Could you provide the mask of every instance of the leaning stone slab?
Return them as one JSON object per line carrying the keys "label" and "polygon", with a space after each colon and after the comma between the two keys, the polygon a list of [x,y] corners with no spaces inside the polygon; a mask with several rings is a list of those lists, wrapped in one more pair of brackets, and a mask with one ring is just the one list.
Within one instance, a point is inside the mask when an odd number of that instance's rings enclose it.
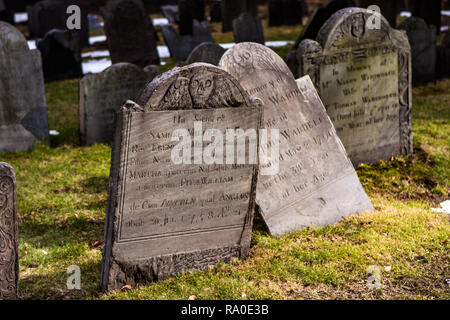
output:
{"label": "leaning stone slab", "polygon": [[49,136],[46,102],[41,60],[39,50],[29,50],[26,40],[20,31],[7,23],[0,21],[0,153],[5,151],[16,152],[30,149],[37,140],[48,140]]}
{"label": "leaning stone slab", "polygon": [[[279,171],[272,175],[259,175],[256,200],[260,212],[272,235],[277,236],[305,227],[318,226],[335,223],[347,216],[373,209],[372,205],[360,183],[355,171],[309,77],[303,77],[296,82],[288,68],[281,58],[269,48],[255,43],[242,43],[234,46],[225,53],[219,65],[237,79],[249,95],[260,98],[264,105],[264,128],[279,130]],[[271,140],[267,144],[261,144],[261,150],[272,149],[274,144]]]}
{"label": "leaning stone slab", "polygon": [[[250,245],[258,164],[208,164],[195,154],[187,154],[182,163],[173,162],[172,150],[178,145],[172,137],[175,129],[188,130],[185,146],[191,147],[191,136],[194,132],[194,146],[205,146],[201,139],[203,130],[215,128],[222,134],[228,129],[260,130],[262,107],[251,105],[248,97],[237,81],[224,71],[211,65],[199,63],[180,68],[175,68],[154,79],[141,93],[136,102],[128,101],[117,114],[110,175],[105,228],[105,237],[102,266],[101,287],[105,290],[119,289],[125,285],[132,286],[162,279],[189,270],[200,270],[235,257],[241,258],[246,256]],[[195,121],[202,121],[201,128],[196,127]],[[224,146],[219,140],[214,140],[218,146]]]}
{"label": "leaning stone slab", "polygon": [[316,40],[303,40],[298,49],[299,73],[310,76],[317,89],[338,134],[346,149],[348,154],[354,165],[361,163],[371,163],[397,156],[403,156],[412,152],[411,116],[412,97],[411,76],[411,53],[406,32],[392,29],[384,18],[379,14],[380,29],[370,29],[366,27],[366,22],[373,17],[373,13],[365,9],[350,8],[339,11],[331,17],[321,29]]}
{"label": "leaning stone slab", "polygon": [[90,145],[94,143],[112,143],[114,134],[114,116],[126,100],[130,99],[134,99],[142,88],[155,77],[160,73],[158,68],[153,69],[148,68],[148,71],[130,63],[119,63],[113,65],[102,72],[94,75],[92,74],[87,75],[81,79],[79,89],[79,117],[81,145]]}
{"label": "leaning stone slab", "polygon": [[211,64],[217,66],[221,58],[225,51],[226,50],[219,45],[214,43],[204,42],[194,48],[188,57],[185,62],[187,64],[191,64],[197,62],[202,62]]}
{"label": "leaning stone slab", "polygon": [[0,162],[0,300],[9,299],[17,299],[18,295],[18,280],[19,276],[18,257],[18,229],[16,183],[16,179],[14,170],[8,163]]}

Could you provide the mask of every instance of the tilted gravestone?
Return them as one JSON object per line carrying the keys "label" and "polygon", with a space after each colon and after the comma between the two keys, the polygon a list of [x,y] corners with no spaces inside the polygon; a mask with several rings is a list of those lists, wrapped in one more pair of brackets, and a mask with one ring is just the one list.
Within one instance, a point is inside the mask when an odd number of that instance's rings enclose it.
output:
{"label": "tilted gravestone", "polygon": [[[249,98],[237,81],[224,71],[211,65],[199,63],[172,70],[154,79],[141,93],[136,102],[128,101],[117,114],[115,139],[113,146],[105,228],[105,237],[102,267],[101,285],[104,290],[118,289],[126,285],[135,285],[163,279],[187,270],[199,270],[234,257],[246,257],[250,243],[258,164],[250,164],[250,155],[257,153],[256,146],[251,153],[250,146],[240,150],[221,164],[209,162],[204,154],[213,153],[218,156],[222,153],[207,142],[213,139],[217,148],[234,145],[235,141],[219,137],[228,130],[260,132],[262,111],[260,106],[250,104]],[[237,154],[249,156],[245,163],[227,162]],[[189,150],[182,155],[183,161],[174,158],[173,154],[180,155],[179,148],[181,143]],[[217,132],[207,140],[210,131]],[[252,141],[256,144],[258,139],[254,137]]]}
{"label": "tilted gravestone", "polygon": [[159,65],[160,62],[156,46],[155,34],[151,20],[149,16],[146,12],[141,0],[110,0],[100,9],[105,21],[104,28],[107,37],[107,41],[112,63],[126,62],[133,63],[142,67],[151,64],[155,64]]}
{"label": "tilted gravestone", "polygon": [[[256,201],[262,216],[272,235],[277,236],[304,227],[325,225],[336,222],[346,216],[373,209],[372,205],[360,183],[353,167],[344,149],[309,77],[303,78],[296,82],[283,60],[269,48],[255,43],[242,43],[234,46],[225,53],[219,65],[236,78],[249,95],[260,98],[264,105],[264,128],[279,130],[279,156],[278,173],[271,175],[259,175],[258,181]],[[266,144],[261,143],[261,149],[272,149],[267,153],[277,152],[272,147],[276,144],[271,140]]]}
{"label": "tilted gravestone", "polygon": [[214,40],[209,30],[207,22],[205,21],[200,22],[194,19],[193,26],[193,35],[182,35],[178,34],[174,28],[170,25],[162,26],[162,33],[166,44],[167,44],[171,57],[176,60],[186,60],[195,47],[205,42],[214,43]]}
{"label": "tilted gravestone", "polygon": [[429,27],[423,18],[413,17],[409,17],[402,22],[398,27],[398,29],[406,31],[411,48],[412,64],[412,82],[413,86],[419,86],[436,80],[436,63],[437,57],[436,34],[435,26],[431,25]]}
{"label": "tilted gravestone", "polygon": [[318,91],[321,98],[342,142],[353,164],[370,163],[388,159],[394,156],[403,156],[412,153],[411,113],[412,94],[411,83],[411,56],[409,43],[405,32],[392,29],[384,18],[379,14],[380,24],[379,29],[368,29],[366,23],[373,13],[365,9],[349,8],[338,11],[322,28],[317,37],[317,41],[306,40],[301,43],[298,49],[299,71],[301,75],[309,74]]}
{"label": "tilted gravestone", "polygon": [[81,79],[79,89],[79,114],[80,136],[82,145],[90,145],[94,143],[109,143],[113,141],[114,129],[114,116],[126,100],[130,99],[134,99],[142,88],[155,77],[160,73],[158,68],[148,71],[130,63],[119,63],[113,65],[102,72],[94,75],[92,74],[87,75]]}
{"label": "tilted gravestone", "polygon": [[67,21],[72,14],[67,14],[67,8],[73,4],[73,1],[67,0],[43,0],[45,1],[40,1],[28,8],[28,25],[31,37],[44,37],[51,29],[59,29],[72,32],[79,33],[79,41],[82,46],[89,46],[89,33],[88,10],[83,6],[78,5],[81,11],[81,30],[69,30],[67,27]]}
{"label": "tilted gravestone", "polygon": [[18,280],[19,276],[18,257],[18,226],[16,188],[16,179],[14,170],[8,163],[0,162],[0,300],[11,299],[17,299],[18,295]]}
{"label": "tilted gravestone", "polygon": [[211,64],[217,66],[221,58],[225,51],[226,50],[217,44],[205,42],[201,44],[194,48],[188,57],[185,62],[187,64],[191,64],[197,62],[202,62]]}
{"label": "tilted gravestone", "polygon": [[83,73],[81,64],[82,60],[81,56],[80,35],[77,33],[56,29],[49,31],[44,38],[37,41],[37,47],[41,53],[44,76],[45,81],[53,81],[81,77]]}
{"label": "tilted gravestone", "polygon": [[264,37],[262,25],[261,21],[258,17],[252,16],[249,12],[242,13],[238,18],[233,20],[233,30],[234,38],[236,43],[245,42],[253,42],[257,43],[264,44]]}
{"label": "tilted gravestone", "polygon": [[19,30],[8,24],[0,21],[0,153],[7,151],[14,152],[30,149],[37,140],[49,140],[49,134],[45,93],[40,54],[38,50],[29,50],[26,40]]}
{"label": "tilted gravestone", "polygon": [[308,12],[305,12],[306,4],[304,0],[269,0],[269,26],[294,25],[298,24],[302,24],[302,17]]}

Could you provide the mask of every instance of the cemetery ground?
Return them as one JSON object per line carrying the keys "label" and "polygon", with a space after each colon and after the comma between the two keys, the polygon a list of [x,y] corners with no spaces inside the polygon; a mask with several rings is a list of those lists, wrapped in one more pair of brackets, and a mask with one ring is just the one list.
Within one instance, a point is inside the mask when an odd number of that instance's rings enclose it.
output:
{"label": "cemetery ground", "polygon": [[[58,299],[208,299],[450,299],[450,290],[445,278],[450,278],[450,215],[430,211],[448,197],[450,182],[450,161],[449,157],[450,135],[450,79],[413,90],[413,122],[414,154],[373,165],[362,165],[357,168],[358,175],[377,211],[350,217],[333,226],[306,229],[278,238],[273,238],[266,232],[260,219],[256,218],[249,257],[242,261],[235,260],[201,272],[192,272],[132,290],[128,288],[105,294],[99,289],[104,221],[111,150],[110,146],[99,144],[88,147],[79,147],[77,118],[78,96],[78,79],[49,83],[46,87],[50,128],[61,133],[51,137],[51,146],[39,144],[30,152],[2,155],[2,160],[11,164],[16,169],[18,189],[20,282],[19,294],[25,298]],[[68,276],[66,270],[71,264],[81,267],[81,290],[68,290],[66,284]],[[382,288],[376,290],[367,288],[367,268],[372,265],[380,267]]]}

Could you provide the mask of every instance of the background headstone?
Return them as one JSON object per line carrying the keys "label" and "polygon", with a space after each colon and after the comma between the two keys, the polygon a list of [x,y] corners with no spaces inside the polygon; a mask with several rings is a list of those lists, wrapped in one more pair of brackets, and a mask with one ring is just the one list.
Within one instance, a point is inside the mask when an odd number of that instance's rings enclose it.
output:
{"label": "background headstone", "polygon": [[[344,149],[309,77],[305,77],[296,82],[283,60],[269,48],[255,43],[242,43],[234,46],[225,53],[219,65],[237,79],[247,93],[261,99],[264,104],[264,128],[269,129],[279,129],[279,169],[276,175],[259,175],[257,189],[256,201],[262,216],[272,235],[278,236],[303,227],[318,226],[334,223],[346,216],[359,213],[373,208],[359,181],[355,171]],[[262,144],[261,149],[267,147]],[[267,138],[268,143],[273,143]]]}
{"label": "background headstone", "polygon": [[206,21],[199,22],[196,20],[194,20],[193,25],[193,35],[179,35],[173,27],[169,25],[163,26],[161,27],[163,36],[166,44],[167,44],[171,57],[176,60],[186,60],[189,55],[195,47],[202,43],[207,42],[214,43],[214,40],[210,32],[208,25]]}
{"label": "background headstone", "polygon": [[37,140],[49,140],[49,135],[45,92],[41,58],[39,50],[29,50],[26,40],[19,30],[8,24],[0,21],[0,153],[6,151],[16,152],[30,149]]}
{"label": "background headstone", "polygon": [[217,66],[221,58],[225,51],[226,50],[219,45],[214,43],[210,43],[206,42],[201,44],[194,48],[188,57],[185,62],[187,64],[191,64],[197,62],[202,62],[211,64]]}
{"label": "background headstone", "polygon": [[4,21],[9,23],[13,25],[15,24],[14,17],[14,11],[8,8],[6,5],[4,0],[0,0],[0,21]]}
{"label": "background headstone", "polygon": [[101,286],[104,290],[118,289],[126,285],[136,285],[163,279],[188,270],[200,270],[235,257],[246,257],[250,244],[257,172],[257,165],[244,164],[240,165],[194,164],[174,164],[171,159],[171,150],[175,143],[170,140],[174,129],[194,129],[194,120],[203,119],[202,129],[214,128],[224,133],[226,129],[242,128],[260,130],[261,108],[250,105],[248,97],[237,81],[221,69],[205,64],[195,64],[181,68],[175,68],[155,79],[142,91],[136,102],[128,101],[117,114],[115,139],[113,146],[105,229],[105,239],[102,265]]}
{"label": "background headstone", "polygon": [[222,14],[221,5],[221,1],[215,1],[211,4],[209,14],[211,23],[212,22],[218,22],[222,21]]}
{"label": "background headstone", "polygon": [[178,5],[164,5],[166,6],[161,6],[161,11],[164,16],[168,20],[169,24],[172,24],[179,23],[180,19],[179,14],[179,9]]}
{"label": "background headstone", "polygon": [[133,63],[142,67],[151,64],[159,64],[160,62],[156,46],[155,34],[151,20],[140,0],[109,0],[101,10],[104,20],[104,29],[107,36],[107,42],[111,57],[112,63],[126,62]]}
{"label": "background headstone", "polygon": [[32,37],[44,37],[51,29],[59,29],[81,34],[79,39],[82,46],[89,46],[89,26],[87,10],[84,6],[80,6],[81,12],[81,31],[67,29],[67,20],[71,14],[67,14],[67,9],[73,2],[69,0],[44,0],[36,3],[27,10],[28,14],[28,28]]}
{"label": "background headstone", "polygon": [[19,277],[18,254],[18,221],[17,212],[16,179],[14,170],[8,163],[0,162],[0,249],[0,300],[11,299],[18,299],[18,281]]}
{"label": "background headstone", "polygon": [[239,17],[240,14],[247,11],[246,0],[222,0],[222,9],[221,7],[222,15],[222,32],[227,32],[232,31],[232,23],[235,18]]}
{"label": "background headstone", "polygon": [[81,77],[82,75],[81,57],[80,34],[57,29],[53,29],[48,32],[44,38],[37,41],[37,48],[41,53],[44,76],[45,81],[51,81]]}
{"label": "background headstone", "polygon": [[237,18],[233,20],[233,31],[235,43],[246,42],[254,42],[264,44],[264,37],[262,25],[261,21],[258,17],[254,16],[247,12],[243,13]]}
{"label": "background headstone", "polygon": [[436,61],[437,57],[436,36],[436,27],[432,25],[428,26],[424,19],[417,17],[409,17],[402,22],[399,26],[398,29],[406,31],[411,48],[412,64],[412,82],[413,86],[419,86],[436,80]]}
{"label": "background headstone", "polygon": [[441,14],[442,0],[405,0],[406,2],[407,10],[411,12],[412,16],[421,18],[425,20],[428,25],[435,25],[435,32],[439,33],[441,25]]}
{"label": "background headstone", "polygon": [[319,92],[320,96],[353,164],[370,163],[388,159],[394,156],[403,156],[412,153],[411,115],[412,100],[411,75],[411,54],[406,32],[392,29],[382,15],[380,29],[366,29],[366,21],[373,13],[365,9],[350,8],[340,10],[321,28],[316,41],[306,40],[300,44],[297,58],[300,63],[300,74],[309,75]]}
{"label": "background headstone", "polygon": [[102,72],[94,75],[90,74],[81,79],[79,89],[79,117],[81,145],[90,145],[94,143],[109,143],[113,141],[114,129],[114,116],[126,100],[131,99],[135,99],[140,90],[155,77],[159,74],[159,68],[147,68],[148,71],[130,63],[119,63],[111,66]]}
{"label": "background headstone", "polygon": [[307,12],[303,12],[304,8],[305,8],[304,1],[298,0],[269,0],[269,26],[294,25],[298,24],[302,24],[303,15]]}
{"label": "background headstone", "polygon": [[444,38],[442,43],[438,48],[437,72],[437,76],[439,79],[446,78],[450,78],[450,32],[447,32]]}
{"label": "background headstone", "polygon": [[204,0],[178,0],[179,14],[179,35],[193,35],[193,20],[201,21],[205,21],[205,4]]}

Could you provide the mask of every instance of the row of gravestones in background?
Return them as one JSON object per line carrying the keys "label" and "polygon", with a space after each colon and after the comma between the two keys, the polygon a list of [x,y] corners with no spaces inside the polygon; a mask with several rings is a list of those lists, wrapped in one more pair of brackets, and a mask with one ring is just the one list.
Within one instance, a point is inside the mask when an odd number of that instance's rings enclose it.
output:
{"label": "row of gravestones in background", "polygon": [[[392,29],[384,18],[379,30],[367,30],[365,22],[371,13],[364,9],[349,8],[340,11],[325,24],[317,38],[303,43],[302,71],[310,76],[296,80],[280,57],[268,48],[255,43],[238,44],[223,54],[218,67],[208,64],[195,64],[173,69],[146,85],[134,101],[126,102],[116,115],[107,205],[101,279],[102,289],[107,290],[163,279],[186,270],[202,269],[233,257],[244,258],[249,248],[255,204],[271,234],[277,236],[300,228],[335,223],[346,216],[374,209],[358,179],[352,163],[369,162],[412,153],[411,122],[411,55],[407,37],[404,32]],[[233,165],[183,164],[175,166],[171,161],[171,151],[166,148],[155,148],[150,162],[148,155],[153,144],[169,145],[175,119],[180,119],[175,127],[190,129],[197,118],[208,119],[203,129],[216,128],[223,132],[227,128],[275,128],[280,130],[279,171],[277,175],[260,175],[258,165]],[[5,243],[12,249],[0,252],[7,264],[0,266],[0,273],[7,274],[0,286],[8,294],[9,289],[14,297],[17,289],[17,219],[14,178],[11,168],[2,164],[0,179],[0,227],[8,237]],[[10,99],[24,98],[32,80],[40,89],[32,98],[44,96],[42,76],[37,69],[35,75],[23,68],[37,68],[33,63],[26,63],[35,52],[27,49],[25,40],[19,32],[7,24],[1,25],[0,40],[9,51],[0,50],[0,70],[9,70],[17,57],[24,62],[0,81],[13,81],[19,91],[9,92]],[[28,127],[19,117],[12,125],[26,133]],[[0,108],[1,113],[15,105],[25,108],[33,108],[24,101]],[[11,131],[1,125],[0,137],[10,138]],[[45,99],[41,99],[41,111],[45,112]],[[16,118],[28,112],[17,112]],[[1,37],[5,29],[9,37]],[[9,115],[2,113],[0,119],[4,119]]]}

